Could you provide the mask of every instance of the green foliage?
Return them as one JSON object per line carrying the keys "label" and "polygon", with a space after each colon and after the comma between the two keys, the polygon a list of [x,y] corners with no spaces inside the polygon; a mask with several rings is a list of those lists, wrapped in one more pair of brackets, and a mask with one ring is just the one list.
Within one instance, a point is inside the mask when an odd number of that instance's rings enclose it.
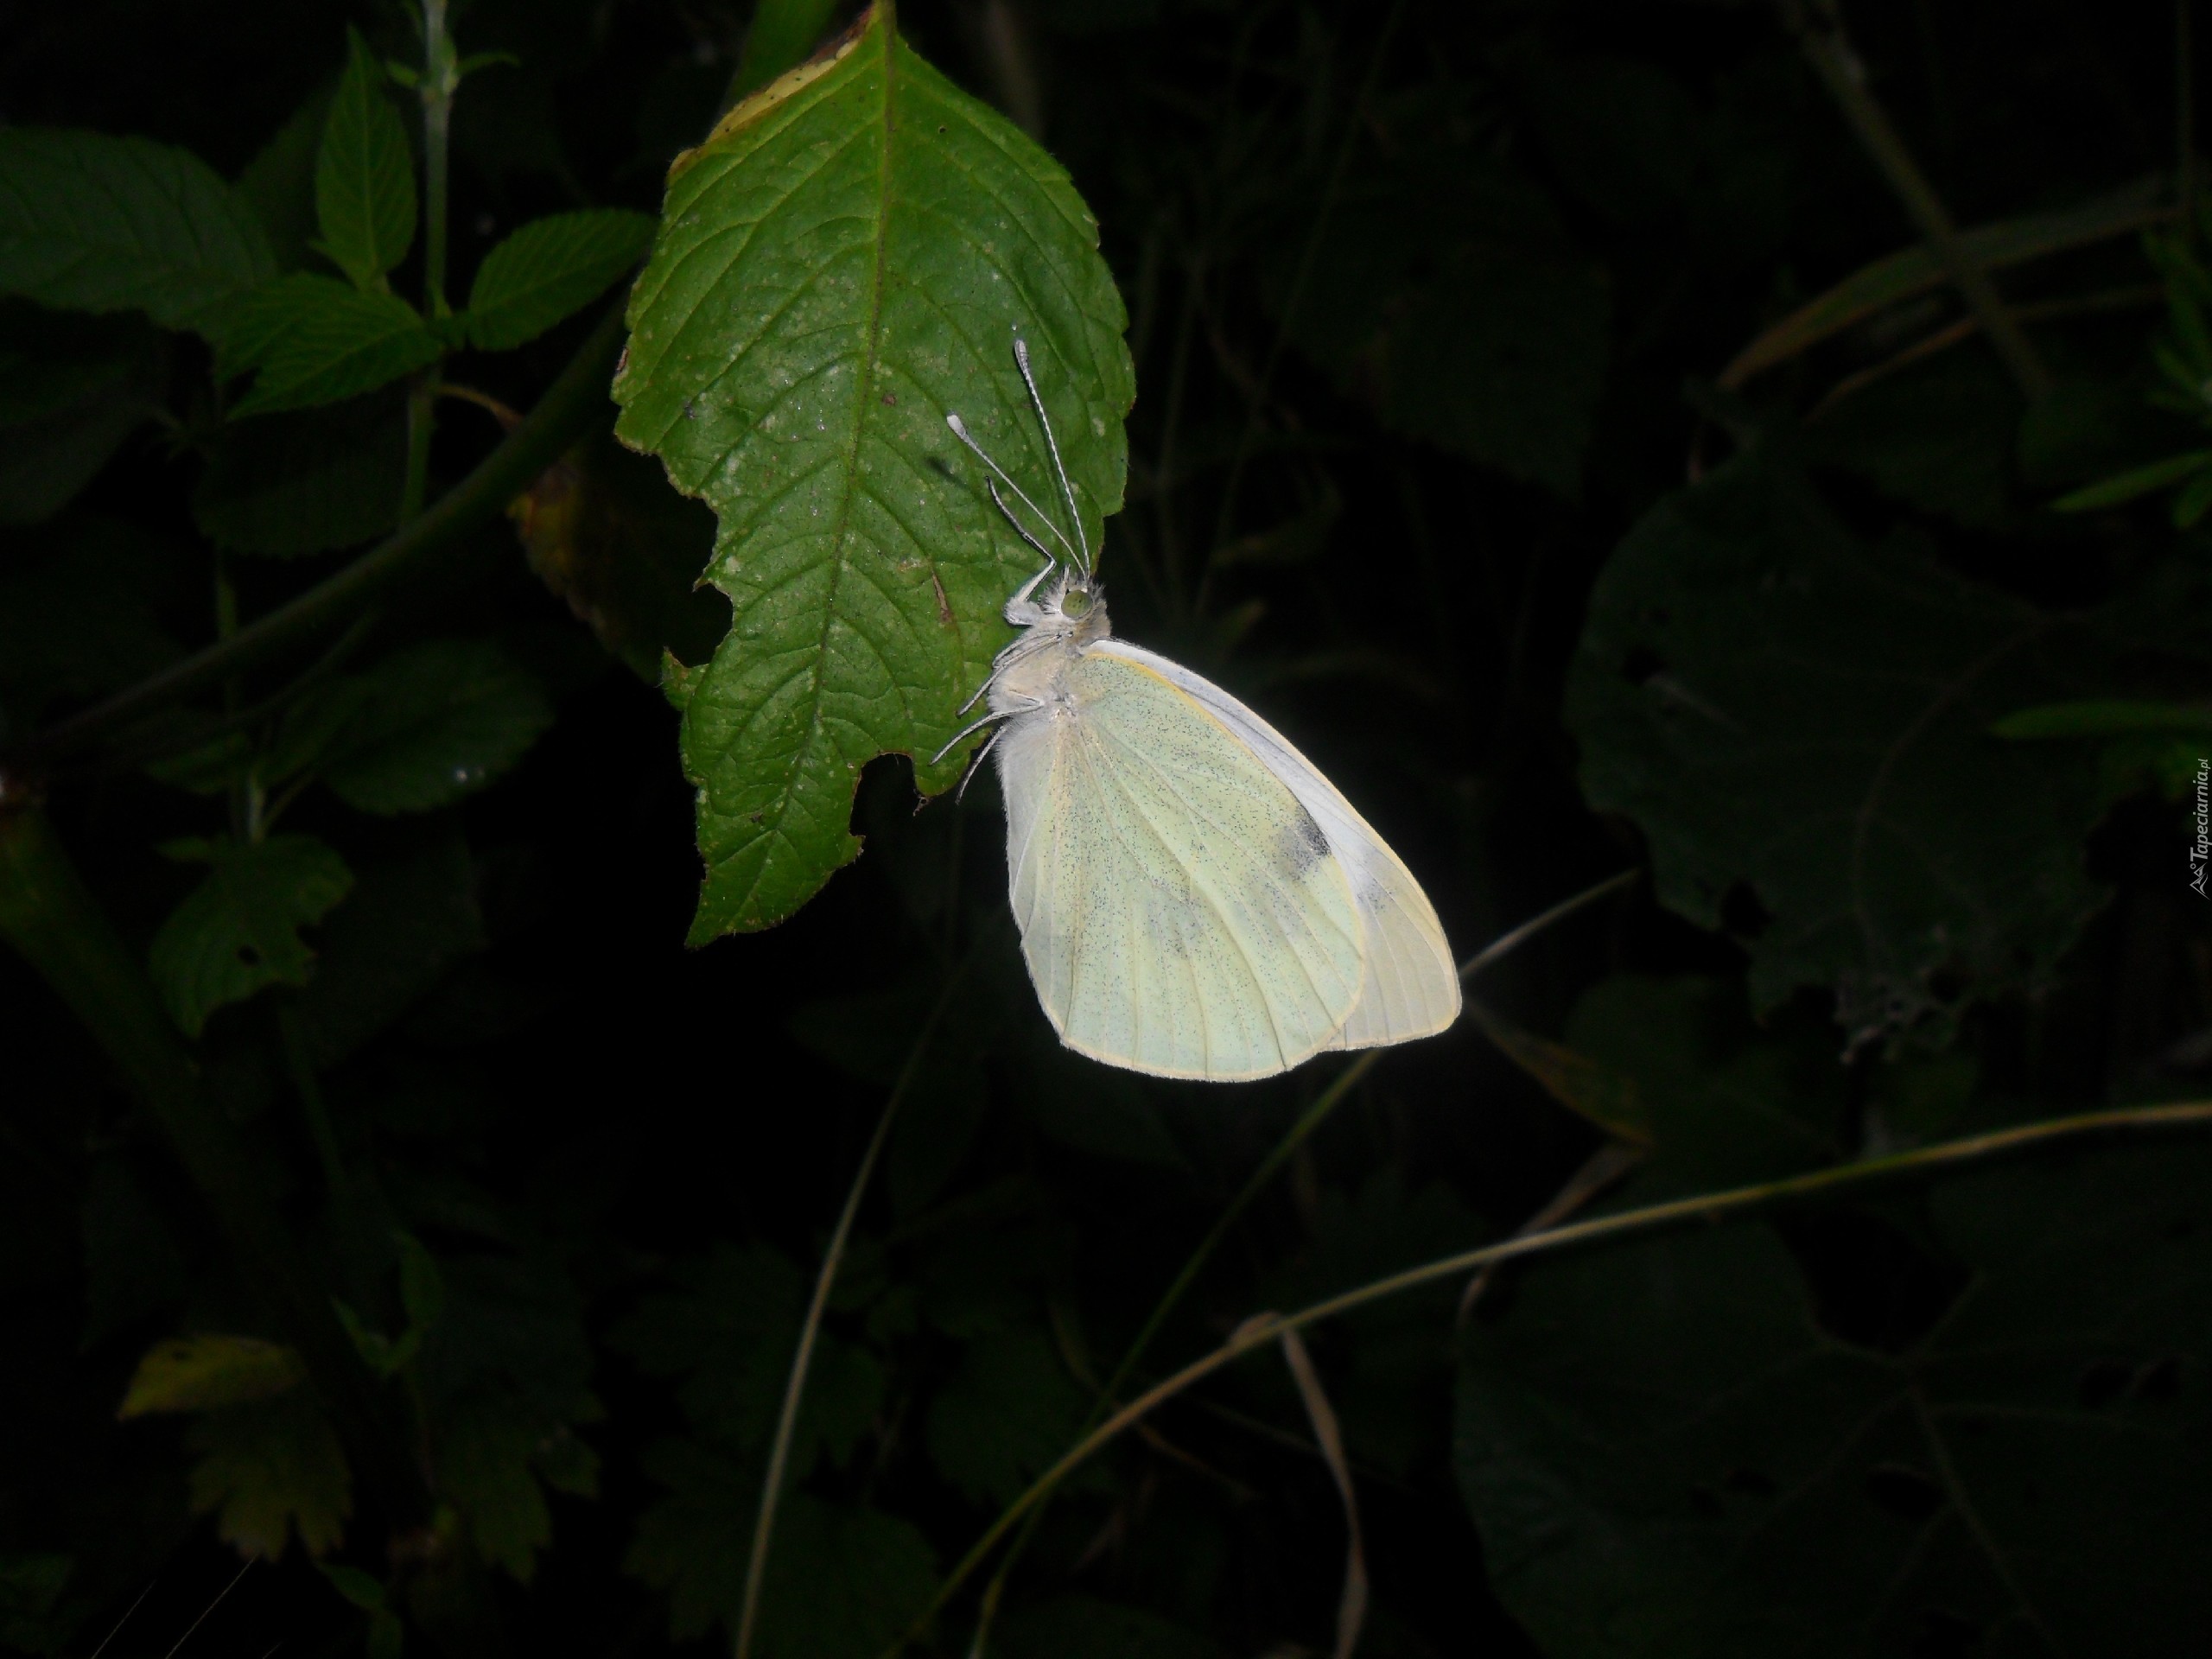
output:
{"label": "green foliage", "polygon": [[274,262],[258,219],[233,188],[190,152],[139,138],[16,127],[0,132],[0,292],[70,311],[139,310],[164,327],[207,329],[227,305],[275,274]]}
{"label": "green foliage", "polygon": [[524,225],[493,247],[477,270],[463,321],[470,342],[482,350],[507,350],[528,342],[591,302],[643,258],[653,238],[654,221],[645,214],[604,208],[555,215]]}
{"label": "green foliage", "polygon": [[68,1581],[73,1562],[68,1556],[48,1554],[10,1554],[0,1556],[0,1643],[25,1651],[43,1653],[59,1650],[63,1637],[52,1616]]}
{"label": "green foliage", "polygon": [[308,1392],[296,1389],[268,1400],[226,1407],[197,1419],[187,1438],[194,1457],[190,1474],[190,1498],[195,1512],[215,1512],[219,1535],[245,1554],[273,1559],[282,1555],[293,1535],[308,1555],[320,1555],[338,1545],[352,1509],[352,1478],[340,1446],[321,1408]]}
{"label": "green foliage", "polygon": [[[2200,1410],[2202,1330],[2191,1314],[2212,1268],[2187,1217],[2208,1170],[2202,1157],[2159,1153],[2105,1157],[2071,1168],[1984,1173],[1936,1194],[1927,1222],[1933,1246],[1961,1267],[1955,1303],[1907,1340],[1883,1348],[1831,1333],[1789,1251],[1771,1236],[1747,1229],[1669,1241],[1533,1270],[1503,1317],[1469,1333],[1459,1381],[1459,1471],[1499,1593],[1555,1656],[1898,1653],[1936,1631],[1967,1648],[2024,1630],[2049,1646],[2092,1648],[2120,1629],[2149,1652],[2183,1643],[2207,1615],[2202,1584],[2185,1564],[2204,1547],[2187,1445]],[[2148,1535],[2129,1520],[2147,1512],[2174,1518]]]}
{"label": "green foliage", "polygon": [[325,408],[293,410],[281,416],[230,422],[213,437],[209,460],[192,497],[194,523],[211,541],[233,550],[283,557],[322,553],[372,541],[396,526],[405,465],[404,415],[394,399],[364,397]]}
{"label": "green foliage", "polygon": [[1102,518],[1119,508],[1126,453],[1120,420],[1134,396],[1121,302],[1096,249],[1096,226],[1062,171],[1010,124],[953,87],[903,44],[881,11],[807,79],[780,83],[736,110],[673,168],[655,252],[632,295],[630,351],[615,387],[623,440],[661,456],[676,486],[715,507],[721,526],[707,577],[732,601],[730,632],[684,704],[683,765],[699,791],[698,836],[708,869],[693,939],[782,920],[860,850],[847,825],[860,767],[879,753],[906,753],[925,791],[950,785],[960,760],[931,761],[1007,634],[997,612],[1035,559],[999,518],[944,419],[957,411],[1004,467],[1044,487],[1051,466],[1011,354],[1015,333],[1027,339],[1093,545]]}
{"label": "green foliage", "polygon": [[1717,926],[1739,884],[1764,913],[1745,925],[1755,1003],[1770,1008],[1802,985],[1832,987],[1851,1043],[1884,1039],[1953,1010],[1961,998],[2043,982],[2099,901],[2075,850],[2100,810],[2088,771],[1990,739],[1987,728],[2003,712],[2095,685],[2136,623],[2123,606],[2094,625],[2050,616],[2012,597],[1966,583],[1933,562],[1924,543],[1904,533],[1872,543],[1847,531],[1792,467],[1756,452],[1647,514],[1601,577],[1568,690],[1567,719],[1583,747],[1582,784],[1593,806],[1632,816],[1649,836],[1661,898],[1702,926]]}
{"label": "green foliage", "polygon": [[966,1345],[959,1370],[932,1402],[925,1431],[930,1457],[947,1482],[988,1510],[1007,1503],[1065,1449],[1079,1427],[1087,1399],[1068,1375],[1048,1333],[1032,1326],[984,1332]]}
{"label": "green foliage", "polygon": [[220,344],[224,367],[229,374],[255,373],[254,384],[231,410],[236,417],[336,404],[388,385],[435,360],[443,350],[439,339],[407,303],[385,291],[354,289],[334,279],[309,273],[295,273],[265,284],[228,308]]}
{"label": "green foliage", "polygon": [[162,925],[150,945],[149,966],[170,1014],[188,1035],[198,1036],[210,1013],[275,984],[305,985],[314,957],[300,931],[318,921],[345,897],[352,875],[338,853],[311,836],[285,835],[258,842],[194,838],[170,843],[163,850],[180,861],[208,866],[207,874]]}
{"label": "green foliage", "polygon": [[[1570,497],[1575,493],[1605,371],[1610,306],[1605,276],[1570,244],[1544,195],[1523,177],[1489,156],[1439,147],[1405,156],[1334,208],[1316,245],[1304,288],[1278,298],[1294,340],[1348,388],[1370,398],[1389,426]],[[1292,283],[1301,268],[1290,254],[1276,268]]]}
{"label": "green foliage", "polygon": [[404,257],[415,237],[418,211],[413,162],[405,131],[388,95],[386,73],[358,30],[348,29],[348,62],[331,101],[315,169],[315,199],[320,239],[315,245],[360,289],[383,291],[385,275]]}
{"label": "green foliage", "polygon": [[132,321],[94,321],[53,316],[24,305],[0,308],[0,524],[32,524],[48,518],[74,499],[156,407],[158,356],[152,332]]}

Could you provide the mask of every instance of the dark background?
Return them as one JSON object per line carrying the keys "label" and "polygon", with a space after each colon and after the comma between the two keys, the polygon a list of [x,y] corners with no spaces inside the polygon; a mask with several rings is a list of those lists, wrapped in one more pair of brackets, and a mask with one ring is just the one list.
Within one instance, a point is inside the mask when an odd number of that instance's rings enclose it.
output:
{"label": "dark background", "polygon": [[[1262,709],[1341,786],[1418,873],[1464,956],[1507,927],[1647,857],[1643,828],[1587,805],[1561,712],[1597,575],[1626,534],[1669,493],[1752,442],[1795,457],[1834,521],[1871,540],[1903,524],[1942,569],[2058,611],[2087,609],[2203,557],[2202,537],[2175,531],[2162,497],[2088,516],[2047,511],[2059,490],[2199,441],[2190,416],[2151,410],[2161,277],[2125,235],[2006,278],[2015,298],[2121,293],[2032,335],[2065,381],[2105,389],[2111,462],[2040,479],[2023,472],[2022,405],[1979,337],[1897,368],[1892,359],[1963,314],[1941,284],[1732,391],[1719,372],[1764,327],[1859,267],[1914,243],[1915,226],[1770,7],[1756,3],[1148,4],[1142,0],[912,1],[900,26],[950,76],[1016,116],[1069,168],[1133,314],[1130,502],[1106,550],[1116,630],[1209,673]],[[1001,1322],[1052,1357],[1025,1417],[1019,1376],[992,1403],[971,1462],[1039,1469],[1088,1402],[1070,1354],[1106,1370],[1205,1230],[1333,1071],[1235,1088],[1155,1085],[1056,1059],[1013,952],[994,785],[916,810],[906,762],[879,761],[855,811],[868,849],[798,918],[762,935],[683,947],[698,872],[674,716],[653,688],[602,652],[516,552],[508,525],[382,626],[378,646],[429,635],[495,634],[552,690],[558,721],[511,774],[459,807],[424,818],[372,819],[310,794],[290,826],[323,836],[366,872],[460,849],[460,881],[411,901],[424,907],[397,1004],[322,1076],[344,1152],[378,1211],[446,1262],[498,1262],[518,1299],[450,1304],[518,1373],[575,1369],[601,1410],[569,1414],[599,1459],[597,1495],[550,1497],[550,1534],[525,1584],[465,1545],[429,1567],[365,1486],[336,1556],[393,1584],[419,1650],[657,1652],[668,1643],[666,1582],[748,1526],[761,1436],[733,1429],[721,1497],[667,1520],[670,1459],[698,1466],[719,1433],[681,1383],[685,1319],[712,1325],[766,1247],[810,1280],[887,1086],[957,965],[953,1007],[862,1217],[860,1282],[832,1328],[887,1378],[856,1449],[824,1460],[807,1490],[910,1524],[948,1567],[1014,1488],[965,1482],[926,1421],[938,1392],[971,1382],[974,1331],[880,1311],[963,1296],[1007,1300]],[[194,1192],[92,1040],[12,955],[0,955],[0,1563],[14,1552],[70,1559],[66,1592],[2,1634],[36,1650],[88,1652],[144,1591],[111,1652],[167,1651],[236,1570],[191,1497],[181,1419],[114,1420],[140,1355],[158,1338],[237,1327],[223,1249]],[[2181,1097],[2211,1055],[2212,945],[2188,891],[2184,807],[2145,772],[2121,771],[2063,853],[2107,895],[2045,969],[1938,987],[1939,1014],[1847,1052],[1834,986],[1798,988],[1754,1025],[1744,946],[1770,919],[1740,883],[1709,931],[1662,907],[1646,882],[1523,945],[1480,983],[1486,1004],[1525,1031],[1572,1040],[1580,998],[1620,975],[1697,976],[1730,1046],[1780,1044],[1811,1080],[1840,1154],[2159,1096]],[[1543,1206],[1602,1136],[1468,1023],[1385,1058],[1237,1224],[1141,1373],[1185,1358],[1245,1316],[1509,1231]],[[1160,1419],[1164,1445],[1128,1441],[1042,1529],[1009,1607],[1074,1593],[1137,1608],[1158,1622],[1095,1650],[1326,1652],[1341,1569],[1342,1511],[1281,1368],[1254,1360]],[[2177,142],[2176,19],[2171,8],[1866,3],[1850,11],[1872,88],[1957,222],[1975,226],[2100,198],[2138,180],[2171,193]],[[512,52],[463,86],[454,137],[454,264],[537,214],[592,204],[655,210],[668,157],[705,130],[728,86],[747,7],[652,0],[492,0],[459,10],[464,49]],[[412,50],[397,8],[84,3],[0,6],[0,117],[139,134],[195,150],[233,175],[341,64],[348,21],[395,54]],[[1483,1551],[1452,1458],[1452,1297],[1314,1338],[1359,1466],[1376,1586],[1365,1653],[1542,1651],[1485,1586]],[[135,584],[93,600],[196,645],[209,631],[192,443],[143,430],[52,523],[8,529],[0,563],[82,521],[121,524],[142,546]],[[315,1179],[270,1010],[283,991],[219,1013],[199,1052],[228,1114],[298,1223],[332,1294],[357,1294],[397,1327],[389,1275],[351,1258]],[[1824,1211],[1783,1228],[1830,1335],[1900,1352],[1933,1325],[1961,1280],[1917,1220]],[[99,900],[137,948],[190,885],[153,849],[216,810],[118,763],[60,779],[50,806]],[[193,1640],[200,1651],[355,1651],[364,1620],[307,1565],[298,1544],[248,1575]],[[587,322],[454,372],[524,408]],[[630,473],[634,533],[704,557],[702,512]],[[766,1318],[694,1342],[779,1385],[790,1326]],[[2012,1652],[1971,1611],[1863,1651]],[[344,561],[239,561],[249,613]],[[1871,1103],[1925,1085],[1945,1096],[1923,1127],[1882,1129]],[[449,413],[434,458],[450,482],[493,435]],[[704,1573],[693,1645],[734,1614],[728,1571]],[[1484,259],[1523,260],[1519,310],[1486,311]],[[1849,375],[1888,366],[1888,402],[1821,405]],[[166,360],[173,405],[190,406],[205,355],[180,342]],[[319,976],[378,917],[330,919]],[[1510,180],[1512,210],[1462,199],[1475,175]]]}

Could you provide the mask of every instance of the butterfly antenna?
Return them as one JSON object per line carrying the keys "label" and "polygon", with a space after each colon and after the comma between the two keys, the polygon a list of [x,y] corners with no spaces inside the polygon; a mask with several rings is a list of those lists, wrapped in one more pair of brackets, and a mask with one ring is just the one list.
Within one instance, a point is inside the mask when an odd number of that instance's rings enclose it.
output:
{"label": "butterfly antenna", "polygon": [[1087,582],[1091,573],[1090,554],[1079,510],[1062,461],[1052,426],[1031,369],[1027,343],[1018,333],[1014,337],[1014,349],[1016,360],[1042,427],[1055,471],[1081,548],[1080,569]]}
{"label": "butterfly antenna", "polygon": [[[950,429],[1017,498],[1033,512],[1052,537],[1060,542],[1071,558],[1078,556],[1052,521],[1052,517],[1038,506],[974,439],[957,413],[948,412],[945,417]],[[993,490],[994,499],[1027,540],[1042,550],[1042,544],[1020,524]],[[1047,558],[1056,557],[1047,551]]]}
{"label": "butterfly antenna", "polygon": [[1058,556],[1024,526],[1000,494],[996,482],[987,479],[987,487],[995,505],[1020,537],[1046,559],[1048,567],[1058,563]]}

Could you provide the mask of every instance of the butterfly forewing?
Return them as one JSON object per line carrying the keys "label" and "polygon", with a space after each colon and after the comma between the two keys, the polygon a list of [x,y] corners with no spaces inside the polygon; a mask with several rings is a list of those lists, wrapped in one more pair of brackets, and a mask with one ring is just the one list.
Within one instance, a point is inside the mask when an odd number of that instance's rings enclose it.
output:
{"label": "butterfly forewing", "polygon": [[1069,1046],[1107,1062],[1165,1075],[1225,1079],[1272,1075],[1332,1045],[1362,998],[1368,932],[1349,870],[1298,795],[1211,709],[1147,663],[1103,650],[1070,651],[1055,706],[1014,720],[997,751],[1007,808],[1011,896],[1029,969],[1047,1015]]}

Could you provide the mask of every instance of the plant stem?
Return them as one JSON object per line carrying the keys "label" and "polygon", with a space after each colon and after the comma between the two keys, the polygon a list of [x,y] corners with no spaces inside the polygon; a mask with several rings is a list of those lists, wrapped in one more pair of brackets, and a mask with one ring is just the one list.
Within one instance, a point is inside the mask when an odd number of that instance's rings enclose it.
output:
{"label": "plant stem", "polygon": [[450,315],[444,291],[448,236],[448,194],[451,112],[459,79],[457,53],[447,23],[447,0],[422,0],[424,71],[421,89],[424,135],[423,277],[425,313],[435,319]]}
{"label": "plant stem", "polygon": [[1914,159],[1886,111],[1867,86],[1866,67],[1847,40],[1835,0],[1783,0],[1783,16],[1816,73],[1971,311],[1974,313],[1999,356],[2029,403],[2039,402],[2051,390],[2051,378],[1988,274],[1963,245],[1950,213]]}
{"label": "plant stem", "polygon": [[964,964],[954,969],[912,1046],[852,1181],[845,1204],[825,1253],[794,1354],[764,1479],[761,1498],[748,1558],[745,1589],[733,1649],[734,1659],[747,1659],[758,1619],[773,1528],[816,1340],[859,1209],[899,1109],[910,1089],[937,1027],[964,976]]}
{"label": "plant stem", "polygon": [[41,810],[27,806],[0,813],[0,934],[28,961],[95,1038],[157,1125],[220,1230],[248,1294],[262,1304],[264,1315],[301,1351],[319,1396],[332,1412],[357,1468],[401,1522],[425,1510],[421,1487],[412,1477],[326,1297],[306,1272],[306,1259],[230,1125],[207,1101],[198,1069],[182,1045],[148,976],[99,908]]}
{"label": "plant stem", "polygon": [[2212,1102],[2196,1102],[2053,1119],[1817,1171],[1784,1179],[1690,1197],[1531,1233],[1417,1266],[1344,1292],[1289,1314],[1264,1314],[1248,1320],[1223,1344],[1139,1395],[1080,1440],[1001,1514],[944,1582],[933,1605],[888,1651],[893,1656],[914,1641],[937,1611],[976,1569],[1009,1530],[1084,1462],[1159,1406],[1257,1347],[1274,1342],[1283,1335],[1413,1289],[1482,1270],[1510,1260],[1562,1253],[1698,1224],[1716,1224],[1796,1202],[2033,1154],[2056,1146],[2135,1135],[2212,1132]]}
{"label": "plant stem", "polygon": [[607,388],[624,338],[623,308],[613,306],[527,416],[463,480],[413,521],[334,575],[212,645],[135,685],[35,734],[0,760],[0,804],[35,794],[37,781],[57,760],[96,747],[128,725],[224,678],[286,654],[353,620],[397,584],[424,571],[449,567],[446,556],[528,486],[604,415]]}

